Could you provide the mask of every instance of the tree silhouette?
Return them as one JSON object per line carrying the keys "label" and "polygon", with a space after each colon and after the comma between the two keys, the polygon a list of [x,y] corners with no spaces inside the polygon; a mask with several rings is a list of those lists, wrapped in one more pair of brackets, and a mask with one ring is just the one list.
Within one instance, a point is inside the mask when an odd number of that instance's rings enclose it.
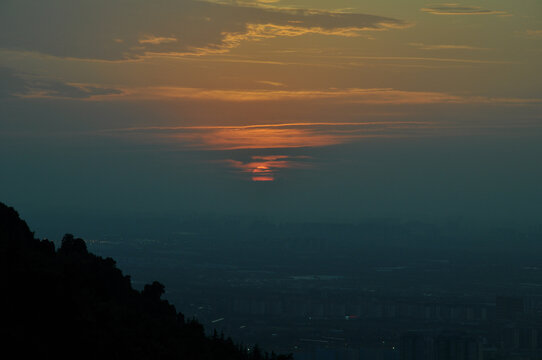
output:
{"label": "tree silhouette", "polygon": [[142,292],[142,296],[147,299],[157,301],[155,300],[160,300],[161,296],[165,293],[165,286],[157,281],[155,281],[151,284],[146,284]]}
{"label": "tree silhouette", "polygon": [[83,255],[88,253],[86,244],[83,239],[79,238],[75,238],[73,234],[65,234],[62,240],[60,250],[59,248],[59,253],[66,254],[78,254]]}
{"label": "tree silhouette", "polygon": [[[63,237],[60,248],[56,252],[53,243],[47,240],[37,240],[15,210],[0,203],[0,280],[3,286],[0,301],[0,337],[4,345],[0,353],[14,352],[19,358],[64,358],[69,357],[81,359],[178,359],[201,360],[219,359],[228,360],[258,360],[263,358],[260,349],[248,354],[244,347],[236,345],[230,338],[206,337],[204,327],[195,319],[185,321],[184,315],[176,311],[174,306],[161,298],[165,291],[164,285],[156,281],[145,286],[141,293],[131,287],[129,276],[123,275],[112,258],[102,258],[88,252],[85,241],[68,233]],[[286,356],[277,356],[281,360],[292,359]]]}

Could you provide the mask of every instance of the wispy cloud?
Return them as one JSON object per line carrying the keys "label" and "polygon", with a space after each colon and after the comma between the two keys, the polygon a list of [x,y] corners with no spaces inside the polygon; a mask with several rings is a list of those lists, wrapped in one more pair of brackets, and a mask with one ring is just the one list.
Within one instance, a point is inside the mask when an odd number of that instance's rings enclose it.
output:
{"label": "wispy cloud", "polygon": [[177,38],[173,37],[161,37],[150,35],[146,35],[138,40],[139,44],[150,44],[157,45],[167,43],[171,43],[176,42],[179,40]]}
{"label": "wispy cloud", "polygon": [[443,4],[427,6],[421,9],[421,11],[437,15],[502,15],[510,15],[504,11],[491,10],[476,6],[472,6],[462,5],[454,3],[446,3],[448,4]]}
{"label": "wispy cloud", "polygon": [[[383,60],[395,61],[402,62],[436,62],[445,63],[480,64],[512,64],[515,62],[489,59],[476,59],[454,58],[435,57],[405,56],[361,56],[337,55],[333,57],[336,59],[343,59],[362,60],[373,61],[377,62]],[[332,56],[328,55],[326,56],[318,56],[323,58]]]}
{"label": "wispy cloud", "polygon": [[247,90],[184,88],[175,87],[149,87],[145,88],[123,88],[123,95],[114,97],[118,99],[134,100],[141,99],[182,99],[202,101],[243,102],[294,101],[304,101],[325,100],[334,102],[382,105],[412,105],[435,104],[493,104],[516,105],[536,104],[541,103],[542,99],[502,98],[494,98],[490,97],[457,95],[441,92],[413,91],[398,90],[389,88],[363,89],[358,88],[315,90]]}
{"label": "wispy cloud", "polygon": [[467,45],[451,44],[434,44],[414,43],[409,43],[409,45],[417,48],[423,50],[490,50],[487,48],[479,47]]}
{"label": "wispy cloud", "polygon": [[272,81],[261,80],[256,82],[265,85],[267,85],[275,87],[285,87],[286,85],[284,83]]}
{"label": "wispy cloud", "polygon": [[542,30],[528,30],[524,33],[529,37],[538,38],[542,38]]}
{"label": "wispy cloud", "polygon": [[[30,0],[4,0],[11,11],[0,11],[0,48],[22,51],[32,51],[59,57],[114,61],[132,59],[161,54],[180,56],[224,53],[246,41],[257,41],[277,37],[289,37],[316,34],[347,37],[358,36],[368,31],[381,31],[409,26],[404,21],[381,16],[335,11],[322,11],[264,6],[249,6],[240,2],[229,4],[191,0],[138,1],[127,4],[115,1],[95,0],[80,0],[75,7],[72,0],[43,1],[37,2]],[[28,31],[30,27],[40,31]],[[66,36],[68,28],[70,36]]]}

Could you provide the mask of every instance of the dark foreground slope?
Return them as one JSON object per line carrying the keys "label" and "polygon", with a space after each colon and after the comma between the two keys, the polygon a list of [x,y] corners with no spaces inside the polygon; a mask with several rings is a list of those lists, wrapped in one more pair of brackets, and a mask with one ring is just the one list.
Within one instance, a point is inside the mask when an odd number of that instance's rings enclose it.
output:
{"label": "dark foreground slope", "polygon": [[[18,358],[32,355],[44,358],[59,357],[117,359],[236,359],[253,360],[267,358],[257,351],[248,352],[228,339],[206,336],[202,325],[193,320],[188,321],[170,304],[161,298],[165,288],[158,282],[148,285],[140,292],[132,289],[129,276],[124,276],[111,258],[101,258],[88,252],[84,241],[69,235],[64,236],[60,249],[56,250],[51,241],[35,239],[29,228],[14,209],[0,203],[0,267],[1,272],[0,337],[5,345],[0,351],[5,356],[11,348],[15,350]],[[268,358],[288,359],[286,357],[273,355]]]}

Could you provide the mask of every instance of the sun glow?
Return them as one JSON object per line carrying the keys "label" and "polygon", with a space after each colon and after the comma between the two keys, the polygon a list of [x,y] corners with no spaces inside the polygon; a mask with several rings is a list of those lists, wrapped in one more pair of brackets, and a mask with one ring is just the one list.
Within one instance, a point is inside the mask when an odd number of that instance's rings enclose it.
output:
{"label": "sun glow", "polygon": [[[422,135],[435,130],[435,125],[430,122],[402,121],[388,121],[384,122],[297,122],[266,124],[236,125],[164,126],[137,127],[111,130],[107,133],[130,137],[135,140],[147,141],[154,139],[168,143],[173,143],[183,149],[193,149],[221,153],[229,158],[212,161],[225,164],[227,168],[234,169],[236,173],[248,175],[253,181],[267,182],[276,181],[279,173],[286,169],[314,168],[316,164],[310,156],[298,155],[311,149],[350,143],[367,138],[382,137],[392,137],[412,135]],[[271,151],[281,151],[281,155],[260,155]],[[297,155],[284,155],[289,152]]]}
{"label": "sun glow", "polygon": [[268,166],[264,164],[260,164],[262,165],[257,165],[252,171],[252,180],[255,181],[274,181],[274,177],[269,175],[273,173],[273,170]]}
{"label": "sun glow", "polygon": [[277,175],[280,170],[289,169],[296,169],[309,167],[309,164],[302,161],[310,158],[305,156],[272,155],[270,156],[252,156],[250,161],[246,162],[229,159],[225,161],[228,166],[242,173],[249,174],[252,180],[256,182],[268,182],[275,181]]}
{"label": "sun glow", "polygon": [[252,181],[257,182],[270,182],[275,180],[276,179],[272,176],[253,176],[252,179]]}

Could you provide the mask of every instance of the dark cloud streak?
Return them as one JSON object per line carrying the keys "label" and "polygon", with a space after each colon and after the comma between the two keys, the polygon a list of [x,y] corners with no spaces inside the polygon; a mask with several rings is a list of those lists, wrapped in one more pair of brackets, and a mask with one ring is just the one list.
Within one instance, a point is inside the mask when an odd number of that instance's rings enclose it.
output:
{"label": "dark cloud streak", "polygon": [[40,97],[78,99],[85,99],[97,96],[121,94],[122,92],[116,89],[90,85],[80,84],[71,84],[63,82],[59,80],[45,78],[16,72],[12,69],[0,67],[0,99],[18,97]]}
{"label": "dark cloud streak", "polygon": [[506,11],[499,11],[486,9],[476,6],[467,6],[456,4],[440,4],[426,7],[421,9],[424,13],[425,12],[437,15],[507,15]]}

